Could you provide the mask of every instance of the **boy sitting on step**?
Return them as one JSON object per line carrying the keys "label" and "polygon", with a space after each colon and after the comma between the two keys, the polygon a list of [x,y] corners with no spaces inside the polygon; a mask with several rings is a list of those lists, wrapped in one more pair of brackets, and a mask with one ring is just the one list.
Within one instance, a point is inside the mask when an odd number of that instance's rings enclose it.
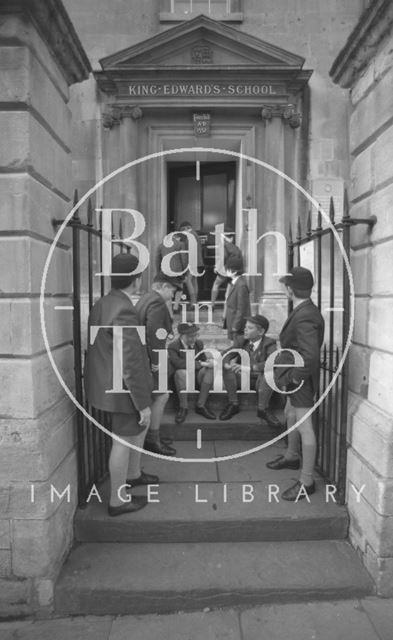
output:
{"label": "boy sitting on step", "polygon": [[223,382],[228,395],[228,404],[219,416],[221,420],[229,420],[240,411],[237,390],[241,388],[241,372],[245,371],[250,377],[250,389],[257,391],[257,416],[265,421],[272,427],[279,428],[281,425],[277,417],[267,408],[272,394],[272,389],[267,383],[263,374],[267,358],[277,349],[275,340],[265,335],[269,327],[269,321],[265,316],[257,314],[246,319],[245,330],[245,340],[242,349],[249,354],[250,362],[250,367],[241,364],[239,354],[234,354],[230,360],[224,358],[223,373]]}
{"label": "boy sitting on step", "polygon": [[204,349],[203,342],[197,338],[199,331],[199,327],[195,324],[188,322],[178,324],[178,328],[179,337],[168,345],[168,354],[171,367],[174,372],[173,376],[176,390],[179,402],[179,409],[174,421],[178,424],[184,422],[188,412],[188,400],[186,391],[187,385],[187,350],[193,350],[193,361],[195,369],[195,382],[200,391],[195,409],[196,413],[210,420],[216,419],[215,414],[207,408],[206,403],[214,382],[212,361],[208,361],[205,353],[201,353]]}

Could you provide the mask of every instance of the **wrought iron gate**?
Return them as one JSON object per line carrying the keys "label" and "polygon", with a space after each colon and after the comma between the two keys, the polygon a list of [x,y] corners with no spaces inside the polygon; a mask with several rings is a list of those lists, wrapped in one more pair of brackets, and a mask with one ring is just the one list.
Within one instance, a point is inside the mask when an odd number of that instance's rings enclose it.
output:
{"label": "wrought iron gate", "polygon": [[[312,229],[310,213],[304,236],[299,218],[295,241],[290,228],[288,243],[288,268],[302,264],[302,247],[313,246],[317,300],[317,304],[322,312],[327,308],[336,311],[329,311],[321,362],[320,391],[326,388],[336,372],[349,334],[350,318],[350,300],[349,279],[331,227],[341,235],[344,249],[349,258],[350,252],[350,227],[355,224],[374,225],[376,218],[354,219],[349,216],[347,199],[345,195],[344,213],[341,221],[336,222],[333,198],[330,202],[330,227],[322,226],[322,214],[318,212],[316,229]],[[102,256],[102,220],[100,215],[94,221],[92,200],[88,200],[85,213],[78,210],[68,224],[72,233],[73,284],[73,336],[74,350],[75,396],[78,401],[87,411],[110,431],[110,415],[93,408],[86,402],[83,385],[83,364],[86,345],[83,340],[86,333],[88,314],[96,298],[105,294],[104,277],[94,278],[94,272],[101,272]],[[317,466],[323,477],[337,487],[337,501],[344,504],[345,498],[347,434],[348,358],[346,360],[330,392],[315,412],[315,424],[318,443]],[[86,499],[93,485],[101,481],[107,473],[111,439],[93,424],[77,409],[78,476],[79,506],[86,507]],[[122,225],[121,219],[116,237],[112,232],[112,251],[129,252],[130,247],[117,238],[122,238]],[[63,220],[53,220],[54,227],[62,224]],[[74,206],[78,201],[78,193],[74,192]]]}
{"label": "wrought iron gate", "polygon": [[320,382],[318,392],[318,398],[332,381],[339,368],[339,373],[330,391],[314,413],[314,424],[318,443],[317,460],[317,469],[326,480],[337,487],[336,500],[341,504],[345,503],[346,481],[348,386],[348,356],[343,362],[340,369],[339,365],[348,339],[351,320],[351,303],[348,271],[345,266],[344,259],[332,228],[339,234],[346,256],[350,259],[350,229],[352,225],[359,224],[373,225],[376,221],[374,217],[366,219],[354,219],[349,216],[348,198],[345,191],[342,221],[336,221],[334,201],[331,197],[329,212],[330,226],[323,225],[322,211],[318,211],[316,228],[312,230],[311,211],[308,216],[305,233],[303,234],[300,218],[298,218],[296,240],[293,239],[292,227],[289,228],[288,249],[288,267],[302,265],[302,247],[312,246],[311,256],[314,266],[316,293],[316,304],[325,317],[325,338],[321,356]]}
{"label": "wrought iron gate", "polygon": [[[88,315],[96,299],[105,295],[105,276],[95,277],[95,273],[101,273],[103,245],[102,220],[101,214],[94,219],[92,199],[88,199],[85,211],[80,207],[66,226],[71,228],[72,237],[73,300],[73,337],[74,355],[75,397],[79,404],[85,408],[87,412],[109,431],[111,431],[110,414],[96,409],[89,405],[85,397],[83,381],[83,370],[86,348]],[[78,499],[80,508],[87,507],[86,499],[93,485],[100,482],[108,472],[108,462],[111,445],[111,438],[89,421],[81,411],[76,410],[78,474]],[[115,237],[112,228],[112,254],[116,252],[130,252],[130,247],[120,240],[114,240],[122,237],[122,222],[120,218],[118,232]],[[74,207],[79,202],[78,191],[74,193]],[[53,225],[58,226],[64,222],[61,220],[53,220]]]}

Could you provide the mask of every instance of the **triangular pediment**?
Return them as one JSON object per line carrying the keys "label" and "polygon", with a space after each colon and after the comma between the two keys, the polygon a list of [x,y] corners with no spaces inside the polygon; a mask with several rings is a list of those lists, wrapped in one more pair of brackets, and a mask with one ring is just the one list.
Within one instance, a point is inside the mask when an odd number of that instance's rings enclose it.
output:
{"label": "triangular pediment", "polygon": [[246,67],[288,69],[301,69],[304,63],[304,58],[293,54],[255,37],[201,15],[190,21],[185,22],[117,53],[100,60],[102,67],[105,71],[133,69],[144,67],[166,68],[193,67]]}

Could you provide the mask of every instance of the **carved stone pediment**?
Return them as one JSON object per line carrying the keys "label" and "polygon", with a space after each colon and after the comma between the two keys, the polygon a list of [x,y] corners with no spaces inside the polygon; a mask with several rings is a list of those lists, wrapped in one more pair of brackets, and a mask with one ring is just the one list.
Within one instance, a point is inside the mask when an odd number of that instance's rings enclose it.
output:
{"label": "carved stone pediment", "polygon": [[203,66],[209,64],[220,66],[225,65],[282,68],[296,67],[300,69],[304,63],[304,59],[262,40],[204,16],[198,16],[192,20],[181,24],[156,35],[144,41],[103,59],[100,62],[104,70],[125,69],[132,69],[152,66],[160,68],[175,67]]}
{"label": "carved stone pediment", "polygon": [[143,107],[183,103],[198,107],[210,104],[255,104],[262,98],[286,102],[291,95],[296,95],[307,82],[311,74],[309,70],[303,70],[304,58],[296,55],[234,28],[216,21],[206,16],[200,15],[101,60],[103,71],[95,73],[99,87],[105,92],[115,95],[118,100],[128,103],[134,99]]}

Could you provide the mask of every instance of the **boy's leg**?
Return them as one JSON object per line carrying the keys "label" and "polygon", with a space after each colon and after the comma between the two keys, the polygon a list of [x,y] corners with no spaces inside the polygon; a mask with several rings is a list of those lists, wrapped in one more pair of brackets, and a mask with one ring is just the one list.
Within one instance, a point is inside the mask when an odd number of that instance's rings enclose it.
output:
{"label": "boy's leg", "polygon": [[[299,479],[302,484],[309,486],[313,484],[313,473],[315,465],[317,446],[316,438],[313,426],[312,415],[309,415],[297,429],[300,435],[302,447],[302,465]],[[297,421],[303,417],[311,408],[300,408],[296,407],[295,410]]]}
{"label": "boy's leg", "polygon": [[165,393],[160,394],[153,394],[154,399],[151,408],[151,421],[149,429],[146,436],[146,442],[150,442],[159,445],[160,443],[160,427],[162,420],[165,408],[169,398],[169,394]]}
{"label": "boy's leg", "polygon": [[268,423],[271,427],[279,429],[282,425],[276,415],[268,408],[271,397],[273,393],[272,388],[268,384],[263,373],[261,373],[256,380],[257,402],[257,415]]}
{"label": "boy's leg", "polygon": [[223,371],[223,384],[227,392],[228,396],[228,403],[219,416],[220,420],[229,420],[240,411],[239,404],[239,399],[237,391],[240,386],[240,377],[232,371],[224,368]]}
{"label": "boy's leg", "polygon": [[187,377],[187,373],[185,369],[180,369],[175,371],[174,376],[174,380],[180,407],[186,409],[188,408],[188,402],[187,393],[181,393],[186,390]]}
{"label": "boy's leg", "polygon": [[227,392],[228,396],[228,404],[238,405],[239,403],[237,392],[238,387],[236,374],[232,371],[224,368],[223,371],[223,384]]}
{"label": "boy's leg", "polygon": [[258,377],[256,381],[257,401],[257,405],[259,410],[265,410],[268,408],[269,404],[273,391],[266,381],[266,380],[262,372]]}
{"label": "boy's leg", "polygon": [[197,377],[198,384],[200,391],[197,402],[197,407],[205,407],[210,392],[213,387],[214,378],[214,374],[213,369],[203,368],[198,372]]}
{"label": "boy's leg", "polygon": [[225,277],[218,274],[217,275],[214,281],[211,292],[211,302],[214,304],[216,302],[218,295],[220,287],[223,285],[226,279]]}
{"label": "boy's leg", "polygon": [[[123,505],[131,499],[124,486],[120,491],[119,488],[126,484],[126,480],[128,475],[133,478],[139,477],[141,472],[140,466],[141,452],[137,451],[113,438],[111,452],[109,458],[110,490],[110,498],[109,502],[110,506],[118,506]],[[147,429],[143,429],[140,433],[133,435],[122,435],[121,431],[125,429],[118,429],[117,420],[128,420],[132,429],[132,422],[137,422],[137,415],[124,416],[119,418],[118,414],[113,414],[112,421],[112,427],[115,433],[120,436],[123,440],[142,449]]]}
{"label": "boy's leg", "polygon": [[197,301],[197,297],[196,292],[194,288],[192,280],[192,276],[188,273],[185,279],[185,283],[189,296],[191,304],[195,304]]}
{"label": "boy's leg", "polygon": [[[287,449],[283,457],[288,461],[297,461],[300,456],[300,436],[297,428],[293,430],[289,433],[287,437],[288,441]],[[289,397],[285,408],[285,413],[287,421],[287,429],[290,429],[297,422],[297,418],[295,408],[291,405]]]}

